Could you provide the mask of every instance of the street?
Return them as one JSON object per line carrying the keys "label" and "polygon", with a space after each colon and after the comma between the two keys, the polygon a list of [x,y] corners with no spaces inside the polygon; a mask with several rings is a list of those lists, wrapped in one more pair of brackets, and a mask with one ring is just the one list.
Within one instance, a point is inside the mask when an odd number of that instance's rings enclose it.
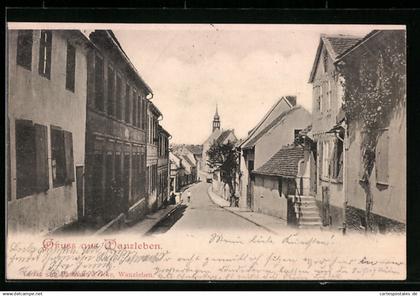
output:
{"label": "street", "polygon": [[[259,231],[266,232],[266,230],[220,207],[212,202],[207,191],[210,184],[204,182],[200,182],[191,186],[183,195],[183,201],[185,207],[181,206],[180,210],[171,217],[162,221],[152,229],[151,233],[156,233],[173,232],[191,230],[202,230],[206,231],[217,230],[217,231],[239,229],[247,231]],[[188,204],[186,192],[189,190],[191,191],[191,199]]]}

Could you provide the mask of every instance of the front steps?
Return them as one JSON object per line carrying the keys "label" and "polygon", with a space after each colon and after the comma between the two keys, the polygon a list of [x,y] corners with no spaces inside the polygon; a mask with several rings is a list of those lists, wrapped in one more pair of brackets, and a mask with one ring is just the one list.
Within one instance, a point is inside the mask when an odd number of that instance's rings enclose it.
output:
{"label": "front steps", "polygon": [[318,229],[322,227],[322,222],[320,216],[319,210],[316,204],[315,198],[312,196],[298,196],[294,198],[296,198],[297,208],[299,212],[298,221],[298,228],[305,229],[313,229],[317,228]]}

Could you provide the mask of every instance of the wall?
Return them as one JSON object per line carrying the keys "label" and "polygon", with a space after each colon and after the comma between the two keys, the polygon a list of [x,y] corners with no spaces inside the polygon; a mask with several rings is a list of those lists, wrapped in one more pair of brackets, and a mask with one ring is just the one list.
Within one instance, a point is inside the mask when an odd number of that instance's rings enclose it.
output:
{"label": "wall", "polygon": [[[129,212],[130,218],[138,211],[144,212],[144,205],[147,197],[146,190],[146,126],[142,126],[141,122],[145,120],[144,112],[135,117],[140,117],[141,121],[136,127],[133,123],[133,99],[141,98],[141,102],[146,102],[147,91],[144,85],[139,82],[127,62],[118,51],[115,45],[111,43],[103,32],[96,31],[90,35],[95,44],[96,50],[92,50],[89,55],[87,123],[86,128],[87,135],[86,146],[86,177],[87,219],[96,221],[100,217],[106,220],[110,220],[122,212]],[[103,84],[103,91],[104,111],[95,107],[95,60],[97,55],[102,56],[104,68],[102,82]],[[119,153],[121,155],[119,163],[122,175],[119,185],[123,192],[121,197],[106,192],[110,185],[106,181],[106,162],[105,157],[111,156],[112,166],[110,176],[118,181],[118,173],[116,169],[116,157]],[[115,76],[117,72],[121,78],[121,94],[117,95],[116,77],[114,80],[114,99],[113,104],[114,114],[109,114],[108,109],[109,100],[108,95],[108,87],[110,82],[108,78],[108,68],[111,64]],[[94,164],[95,155],[101,157],[102,180],[95,180],[99,173]],[[141,166],[138,174],[134,172],[134,155],[138,155],[141,161],[137,165]],[[129,87],[128,105],[126,99],[127,83]],[[117,113],[119,105],[122,115],[120,119]],[[128,166],[126,166],[124,158],[128,155]],[[125,118],[127,109],[129,116]]]}
{"label": "wall", "polygon": [[[32,64],[32,70],[30,71],[16,64],[17,31],[8,31],[8,115],[10,122],[11,185],[11,200],[8,204],[8,212],[9,230],[29,230],[39,232],[45,232],[76,220],[77,212],[76,181],[70,185],[54,188],[52,184],[50,135],[50,126],[54,125],[71,132],[73,139],[73,154],[75,166],[84,165],[85,126],[86,114],[86,83],[87,79],[86,52],[82,46],[76,46],[76,61],[75,92],[68,91],[65,87],[66,68],[67,36],[65,31],[53,31],[52,40],[51,65],[51,80],[38,75],[39,41],[41,32],[36,30],[33,33]],[[15,119],[26,119],[48,127],[48,152],[49,188],[47,192],[16,199],[16,172]]]}
{"label": "wall", "polygon": [[202,164],[201,168],[205,173],[209,172],[210,169],[208,165],[207,164],[208,157],[206,153],[207,153],[208,150],[213,143],[214,139],[218,137],[221,133],[221,131],[220,129],[216,129],[215,131],[211,133],[209,137],[203,144],[202,160]]}
{"label": "wall", "polygon": [[[389,127],[389,155],[388,159],[389,177],[389,185],[383,185],[377,184],[376,180],[375,167],[373,169],[370,180],[373,197],[373,204],[372,213],[402,223],[406,223],[406,121],[406,114],[405,105],[394,111]],[[354,133],[349,140],[349,145],[347,157],[347,175],[346,180],[348,185],[346,194],[348,198],[348,205],[357,209],[365,210],[366,195],[359,182],[359,174],[361,162],[356,160],[361,160],[361,154],[360,150],[361,142],[361,137],[359,124],[353,122],[349,127]]]}
{"label": "wall", "polygon": [[[328,54],[327,69],[324,69],[323,62],[323,56],[326,51],[325,46],[321,52],[316,71],[313,83],[312,130],[315,142],[317,142],[317,192],[316,199],[318,207],[322,210],[322,187],[325,186],[329,188],[329,195],[330,215],[332,220],[332,224],[340,228],[344,221],[344,188],[343,184],[333,180],[323,179],[320,174],[320,168],[322,157],[319,152],[322,141],[334,138],[333,134],[325,134],[336,125],[336,117],[341,107],[342,103],[343,90],[340,81],[341,79],[337,72],[330,56]],[[323,86],[322,97],[322,111],[318,109],[317,104],[318,91],[320,86]],[[328,80],[331,86],[330,107],[328,107],[327,98]]]}
{"label": "wall", "polygon": [[279,151],[282,146],[293,143],[294,141],[294,129],[303,129],[307,127],[311,122],[311,117],[310,113],[301,107],[297,107],[287,115],[275,126],[267,132],[264,136],[259,139],[255,146],[255,161],[254,165],[255,169],[257,169],[270,159],[275,153]]}
{"label": "wall", "polygon": [[259,212],[286,220],[287,220],[287,199],[284,195],[280,196],[278,189],[279,181],[279,177],[264,176],[258,175],[255,177],[254,194],[254,206],[253,210]]}
{"label": "wall", "polygon": [[[324,71],[322,63],[325,47],[321,53],[317,68],[312,85],[313,86],[312,97],[312,133],[315,135],[328,131],[336,124],[336,117],[343,102],[342,98],[343,92],[340,80],[341,79],[337,72],[330,56],[328,56],[327,67],[327,71]],[[316,89],[322,85],[324,86],[322,105],[322,111],[318,110],[316,103],[318,94]],[[327,83],[329,81],[331,85],[331,107],[327,108],[327,101],[326,97]]]}

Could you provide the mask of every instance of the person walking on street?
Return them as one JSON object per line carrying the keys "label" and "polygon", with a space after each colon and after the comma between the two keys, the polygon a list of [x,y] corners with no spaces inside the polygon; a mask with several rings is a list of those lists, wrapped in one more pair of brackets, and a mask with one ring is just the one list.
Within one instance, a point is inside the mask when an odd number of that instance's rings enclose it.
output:
{"label": "person walking on street", "polygon": [[188,203],[189,203],[191,198],[191,194],[190,190],[187,191],[187,195]]}

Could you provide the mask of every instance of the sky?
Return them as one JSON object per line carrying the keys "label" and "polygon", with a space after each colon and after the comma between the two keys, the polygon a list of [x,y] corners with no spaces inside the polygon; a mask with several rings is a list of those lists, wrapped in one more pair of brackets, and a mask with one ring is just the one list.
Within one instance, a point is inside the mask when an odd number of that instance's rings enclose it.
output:
{"label": "sky", "polygon": [[[112,29],[126,53],[142,77],[153,90],[153,101],[163,114],[161,124],[172,136],[171,143],[202,144],[211,133],[212,123],[217,103],[222,129],[234,129],[236,136],[241,139],[255,126],[269,109],[281,96],[296,95],[298,103],[311,112],[312,105],[311,98],[312,89],[308,81],[321,33],[330,34],[347,34],[363,36],[375,29],[390,29],[397,26],[363,25],[283,25],[243,24],[88,24],[56,23],[47,26],[65,29]],[[19,28],[27,26],[34,28],[44,26],[36,24],[9,23],[9,28]]]}
{"label": "sky", "polygon": [[311,112],[312,106],[312,88],[308,81],[321,33],[334,34],[347,34],[363,36],[371,31],[376,26],[339,26],[241,25],[202,24],[198,25],[145,25],[137,27],[133,30],[113,30],[129,57],[137,68],[140,74],[153,90],[154,94],[153,101],[164,114],[161,124],[170,132],[174,143],[202,144],[211,133],[212,123],[217,103],[222,129],[234,129],[236,136],[242,139],[253,128],[270,108],[281,96],[296,95],[298,103]]}

